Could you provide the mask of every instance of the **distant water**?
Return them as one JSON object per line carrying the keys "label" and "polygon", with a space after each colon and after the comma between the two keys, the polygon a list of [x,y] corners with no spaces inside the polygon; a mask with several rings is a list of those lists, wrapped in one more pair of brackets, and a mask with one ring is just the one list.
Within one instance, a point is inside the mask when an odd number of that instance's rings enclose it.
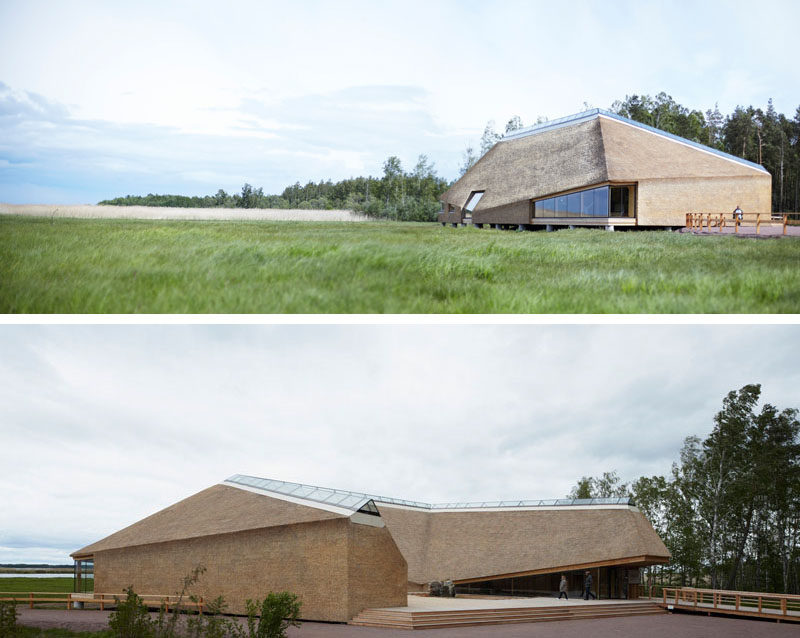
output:
{"label": "distant water", "polygon": [[[0,573],[0,578],[22,578],[20,577],[29,578],[73,578],[73,574],[69,573],[27,573],[22,572],[18,573]],[[90,576],[84,576],[84,578],[93,578]]]}

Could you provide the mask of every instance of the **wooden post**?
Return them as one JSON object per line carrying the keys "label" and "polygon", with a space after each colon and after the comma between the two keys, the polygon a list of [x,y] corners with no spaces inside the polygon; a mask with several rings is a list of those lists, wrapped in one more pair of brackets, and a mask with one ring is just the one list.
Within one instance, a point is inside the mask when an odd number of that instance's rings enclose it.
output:
{"label": "wooden post", "polygon": [[783,235],[786,235],[787,224],[788,220],[788,214],[784,213],[783,216]]}
{"label": "wooden post", "polygon": [[666,601],[667,595],[667,593],[666,588],[662,588],[662,601],[666,606],[667,599]]}
{"label": "wooden post", "polygon": [[735,222],[735,228],[734,232],[737,233],[738,233],[739,224],[739,220],[738,217],[736,217]]}
{"label": "wooden post", "polygon": [[758,612],[761,613],[762,611],[762,601],[763,597],[759,595],[758,600]]}
{"label": "wooden post", "polygon": [[760,234],[761,216],[760,212],[758,215],[757,213],[756,230],[756,234]]}
{"label": "wooden post", "polygon": [[30,609],[33,609],[34,605],[33,600],[33,592],[29,593],[29,605]]}
{"label": "wooden post", "polygon": [[781,603],[781,610],[783,615],[787,615],[787,600],[785,597],[780,599]]}
{"label": "wooden post", "polygon": [[735,609],[738,611],[740,607],[741,598],[740,594],[737,593],[735,599]]}
{"label": "wooden post", "polygon": [[720,214],[719,223],[719,229],[721,233],[722,231],[722,230],[725,226],[725,218],[724,214]]}
{"label": "wooden post", "polygon": [[199,612],[202,616],[203,610],[203,599],[201,596],[199,599]]}
{"label": "wooden post", "polygon": [[104,611],[104,597],[101,593],[100,598],[100,610],[103,611]]}
{"label": "wooden post", "polygon": [[710,214],[706,214],[706,228],[708,232],[710,232],[710,228],[711,216]]}

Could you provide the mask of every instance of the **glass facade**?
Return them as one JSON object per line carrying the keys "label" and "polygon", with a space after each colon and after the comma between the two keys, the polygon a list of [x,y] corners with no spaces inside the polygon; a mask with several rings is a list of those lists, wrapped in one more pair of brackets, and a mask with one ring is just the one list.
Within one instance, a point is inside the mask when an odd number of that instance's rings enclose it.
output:
{"label": "glass facade", "polygon": [[628,186],[616,187],[602,186],[564,195],[560,195],[540,200],[534,202],[534,218],[626,217],[631,215],[630,194],[632,188]]}
{"label": "glass facade", "polygon": [[93,559],[82,559],[74,561],[73,586],[73,591],[77,593],[88,593],[93,591],[94,586]]}

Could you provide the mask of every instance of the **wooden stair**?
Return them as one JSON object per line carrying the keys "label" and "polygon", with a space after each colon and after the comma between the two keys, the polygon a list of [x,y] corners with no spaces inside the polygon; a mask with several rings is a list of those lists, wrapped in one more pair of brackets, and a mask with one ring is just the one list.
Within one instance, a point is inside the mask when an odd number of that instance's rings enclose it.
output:
{"label": "wooden stair", "polygon": [[378,609],[366,609],[350,620],[348,624],[359,626],[409,629],[441,628],[552,621],[663,614],[668,612],[656,603],[644,602],[633,603],[573,605],[487,609],[423,611],[413,611]]}

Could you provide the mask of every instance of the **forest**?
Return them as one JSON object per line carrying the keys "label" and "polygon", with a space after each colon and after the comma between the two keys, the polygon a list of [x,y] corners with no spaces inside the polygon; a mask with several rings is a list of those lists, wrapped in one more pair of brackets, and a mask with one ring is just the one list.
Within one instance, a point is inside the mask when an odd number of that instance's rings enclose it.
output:
{"label": "forest", "polygon": [[[663,91],[656,96],[632,95],[613,103],[611,111],[628,118],[762,165],[771,173],[773,180],[772,207],[775,212],[800,212],[800,105],[792,117],[777,113],[770,98],[765,108],[737,106],[731,114],[723,115],[717,106],[704,112],[682,106]],[[216,194],[200,197],[149,194],[145,196],[127,196],[99,202],[100,205],[123,205],[250,208],[350,209],[377,218],[405,221],[434,221],[440,208],[439,198],[452,184],[437,174],[434,164],[427,155],[420,154],[413,169],[405,170],[397,156],[388,157],[383,164],[381,177],[354,177],[336,182],[329,180],[287,186],[280,194],[265,194],[262,188],[244,184],[240,193],[230,194],[220,188]],[[471,145],[464,151],[460,171],[461,176],[503,136],[495,131],[495,123],[491,121],[485,127],[477,153]],[[505,134],[525,126],[520,117],[512,116],[505,127]],[[535,123],[547,121],[540,117]]]}
{"label": "forest", "polygon": [[649,568],[648,580],[652,584],[691,586],[733,590],[800,594],[800,426],[797,409],[781,409],[767,403],[757,410],[761,392],[760,384],[752,384],[728,393],[713,420],[713,430],[704,440],[694,435],[686,438],[677,460],[667,475],[643,476],[630,483],[622,483],[614,470],[599,477],[581,477],[569,496],[573,498],[628,496],[650,521],[672,554],[671,565]]}

